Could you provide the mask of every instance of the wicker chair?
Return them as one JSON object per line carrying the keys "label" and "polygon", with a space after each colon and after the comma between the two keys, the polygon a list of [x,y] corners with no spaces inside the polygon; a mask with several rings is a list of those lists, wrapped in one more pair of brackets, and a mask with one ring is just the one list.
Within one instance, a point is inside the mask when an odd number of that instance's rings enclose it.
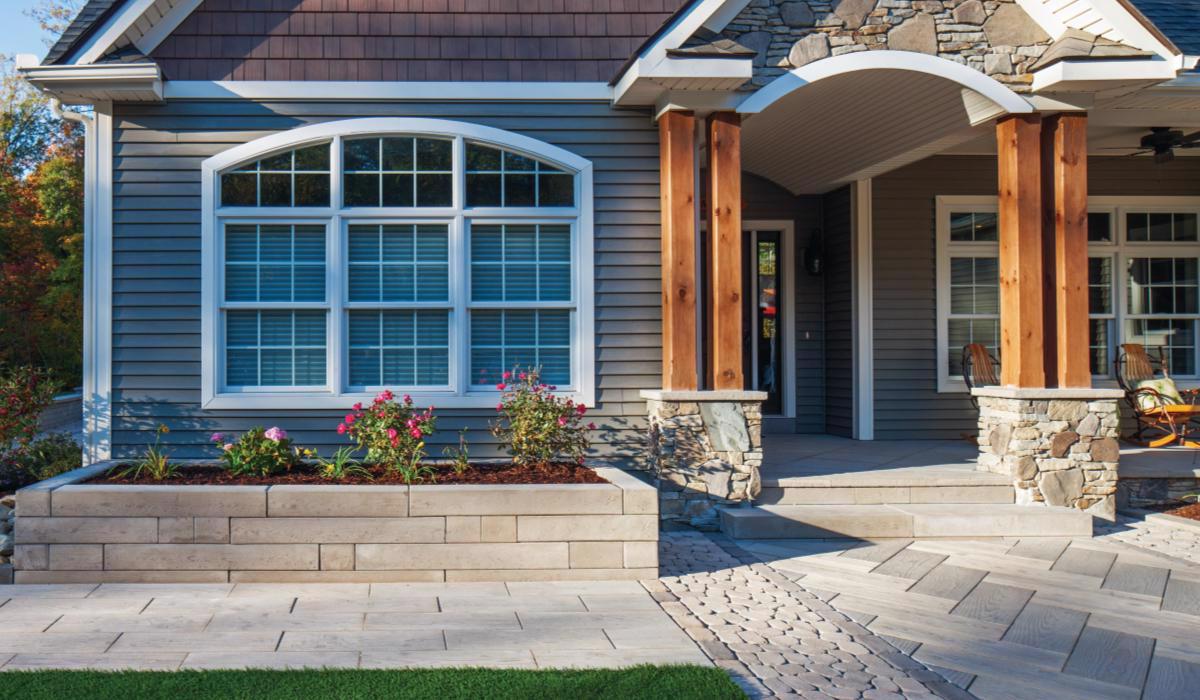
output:
{"label": "wicker chair", "polygon": [[[976,387],[999,385],[999,361],[987,351],[986,347],[977,343],[965,345],[962,354],[962,365],[963,377],[969,391]],[[970,400],[976,409],[978,409],[978,401],[974,396],[969,394]]]}
{"label": "wicker chair", "polygon": [[1200,390],[1179,390],[1181,402],[1173,396],[1165,396],[1159,390],[1141,383],[1153,380],[1170,378],[1161,346],[1153,357],[1142,344],[1124,344],[1114,363],[1114,373],[1135,418],[1135,432],[1126,440],[1147,447],[1161,447],[1176,443],[1182,446],[1198,448],[1200,443],[1190,438],[1200,429],[1200,406],[1196,405]]}

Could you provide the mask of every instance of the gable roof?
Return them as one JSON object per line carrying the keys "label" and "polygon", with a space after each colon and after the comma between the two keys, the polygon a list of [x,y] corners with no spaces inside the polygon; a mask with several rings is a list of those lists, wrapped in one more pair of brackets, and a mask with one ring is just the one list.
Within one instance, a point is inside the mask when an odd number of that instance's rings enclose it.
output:
{"label": "gable roof", "polygon": [[106,21],[113,11],[125,1],[123,0],[89,0],[83,7],[49,51],[42,63],[46,65],[54,65],[68,57],[74,50],[78,46]]}
{"label": "gable roof", "polygon": [[1200,55],[1200,0],[1126,0],[1147,19],[1180,50],[1187,55]]}

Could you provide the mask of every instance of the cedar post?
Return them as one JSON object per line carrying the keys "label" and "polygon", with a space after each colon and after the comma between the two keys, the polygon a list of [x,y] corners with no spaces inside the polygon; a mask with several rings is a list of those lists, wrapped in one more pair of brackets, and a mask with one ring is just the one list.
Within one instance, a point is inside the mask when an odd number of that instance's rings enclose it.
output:
{"label": "cedar post", "polygon": [[1015,114],[998,120],[997,134],[999,181],[999,249],[1000,281],[1001,383],[1007,386],[1026,388],[1046,388],[1044,348],[1046,337],[1043,286],[1043,267],[1044,263],[1041,173],[1041,119],[1039,114]]}
{"label": "cedar post", "polygon": [[695,118],[692,112],[668,111],[659,118],[660,144],[661,236],[663,390],[696,390],[698,386],[696,335],[696,223]]}
{"label": "cedar post", "polygon": [[1054,363],[1047,369],[1056,368],[1057,384],[1060,388],[1086,388],[1091,386],[1091,373],[1089,365],[1087,219],[1087,117],[1085,113],[1062,113],[1046,119],[1043,128],[1043,174],[1051,178],[1044,191],[1053,194],[1045,202],[1047,229],[1044,234],[1055,254],[1045,261],[1048,268],[1053,263],[1055,285],[1046,290],[1054,289],[1056,313],[1053,326],[1056,336]]}
{"label": "cedar post", "polygon": [[709,334],[708,343],[711,372],[710,388],[714,390],[744,390],[742,346],[742,256],[740,115],[732,112],[715,112],[707,119],[707,139],[709,150],[708,228],[710,245],[709,304]]}

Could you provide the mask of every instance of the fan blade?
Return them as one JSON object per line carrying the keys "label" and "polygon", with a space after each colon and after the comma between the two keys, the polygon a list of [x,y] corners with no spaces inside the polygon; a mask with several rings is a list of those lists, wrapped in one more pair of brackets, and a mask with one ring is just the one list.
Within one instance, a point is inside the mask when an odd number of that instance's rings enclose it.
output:
{"label": "fan blade", "polygon": [[1194,147],[1200,140],[1200,130],[1191,134],[1182,137],[1179,141],[1179,145],[1182,147]]}

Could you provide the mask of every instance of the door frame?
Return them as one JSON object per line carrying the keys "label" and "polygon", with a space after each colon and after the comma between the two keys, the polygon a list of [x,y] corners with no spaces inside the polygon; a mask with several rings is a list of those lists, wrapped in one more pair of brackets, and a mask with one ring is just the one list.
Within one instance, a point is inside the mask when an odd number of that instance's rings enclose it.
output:
{"label": "door frame", "polygon": [[[759,230],[781,231],[780,259],[778,263],[784,290],[788,292],[780,301],[779,305],[781,318],[782,352],[787,361],[783,362],[783,391],[781,400],[783,408],[782,418],[796,418],[796,384],[795,301],[795,284],[796,272],[794,220],[751,219],[742,221],[742,232],[751,234],[750,242],[751,252],[756,250],[757,236],[753,234]],[[757,371],[757,364],[754,357],[757,353],[757,343],[750,344],[752,373]],[[743,280],[744,292],[752,280]]]}

